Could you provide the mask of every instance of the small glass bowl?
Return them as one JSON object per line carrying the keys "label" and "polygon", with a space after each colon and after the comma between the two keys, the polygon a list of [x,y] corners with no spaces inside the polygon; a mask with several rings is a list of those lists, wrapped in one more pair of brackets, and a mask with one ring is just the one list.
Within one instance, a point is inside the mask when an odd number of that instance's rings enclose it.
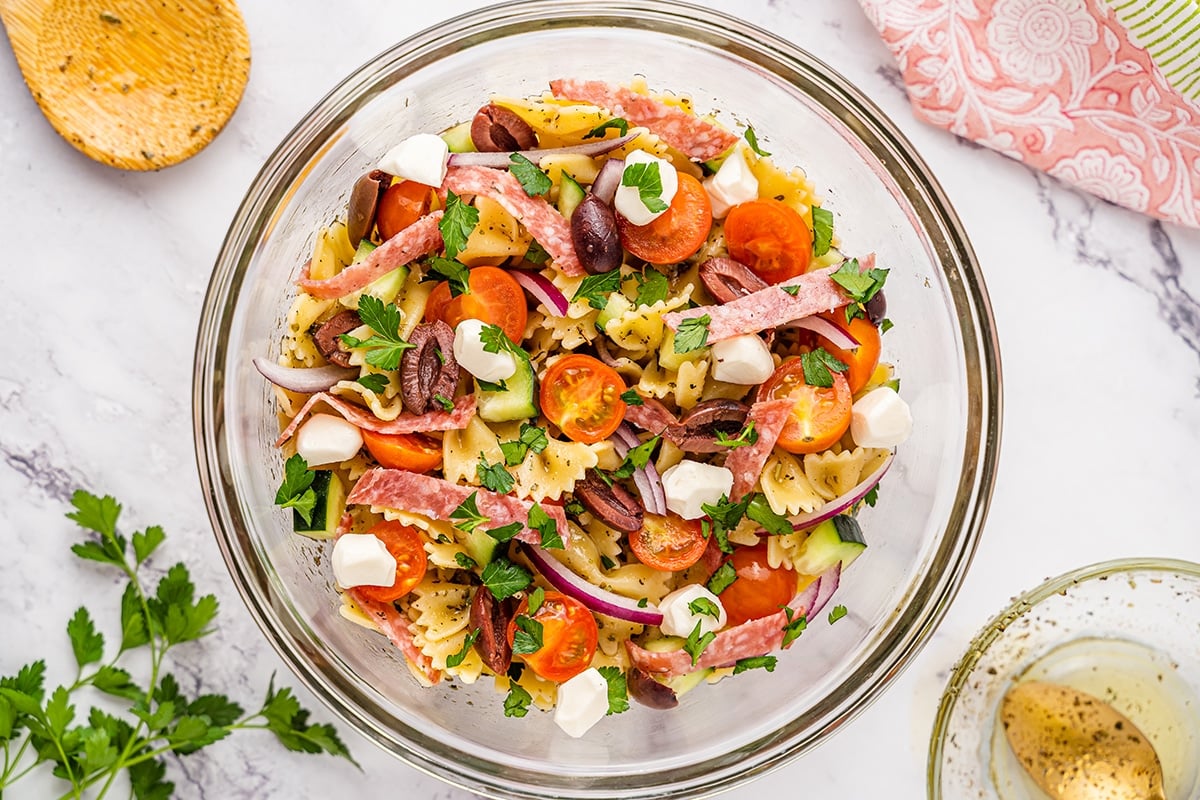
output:
{"label": "small glass bowl", "polygon": [[1041,800],[1045,798],[1013,756],[997,718],[1002,699],[1010,688],[1029,679],[1065,685],[1103,699],[1135,723],[1154,745],[1163,766],[1167,800],[1189,800],[1200,796],[1200,611],[1200,565],[1189,562],[1146,558],[1117,560],[1088,566],[1052,579],[1015,600],[977,635],[954,671],[943,694],[932,737],[928,768],[929,800]]}

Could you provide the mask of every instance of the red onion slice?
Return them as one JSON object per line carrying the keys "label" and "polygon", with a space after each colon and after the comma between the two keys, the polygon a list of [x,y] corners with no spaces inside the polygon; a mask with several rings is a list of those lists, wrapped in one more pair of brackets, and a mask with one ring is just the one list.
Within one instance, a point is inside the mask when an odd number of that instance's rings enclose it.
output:
{"label": "red onion slice", "polygon": [[832,344],[841,349],[854,349],[860,346],[860,342],[848,332],[839,326],[820,317],[814,315],[793,321],[786,326],[807,329],[829,340]]}
{"label": "red onion slice", "polygon": [[552,316],[564,317],[568,311],[569,302],[559,289],[547,278],[538,273],[524,270],[509,270],[509,274],[536,300],[542,304]]}
{"label": "red onion slice", "polygon": [[448,166],[474,166],[504,169],[511,165],[511,156],[516,152],[538,165],[545,157],[573,154],[592,156],[601,155],[623,146],[636,137],[638,133],[629,133],[623,136],[611,139],[602,139],[592,142],[557,148],[539,149],[509,152],[463,153],[451,153],[448,160]]}
{"label": "red onion slice", "polygon": [[[848,492],[830,501],[825,505],[809,513],[788,518],[795,531],[806,530],[843,512],[860,502],[873,487],[877,485],[894,461],[895,456],[892,452],[872,475]],[[761,529],[756,532],[760,535],[767,535],[766,531]]]}
{"label": "red onion slice", "polygon": [[355,379],[361,371],[356,367],[342,367],[335,365],[311,368],[300,368],[286,367],[262,357],[255,357],[252,362],[258,371],[273,384],[291,391],[309,394],[326,391],[340,381]]}
{"label": "red onion slice", "polygon": [[[643,504],[648,512],[659,515],[666,515],[668,511],[661,479],[652,461],[648,461],[645,467],[634,472],[633,479],[639,490]],[[622,423],[610,438],[618,457],[624,458],[630,449],[639,445],[640,441],[627,423]]]}
{"label": "red onion slice", "polygon": [[810,610],[806,612],[808,620],[812,621],[816,615],[820,613],[827,604],[840,585],[841,563],[838,562],[819,577],[816,582],[818,589]]}
{"label": "red onion slice", "polygon": [[591,193],[607,205],[612,205],[615,197],[615,193],[619,185],[624,168],[624,160],[616,158],[609,158],[602,166],[591,188]]}
{"label": "red onion slice", "polygon": [[655,605],[647,604],[645,608],[637,606],[639,601],[619,595],[596,586],[574,572],[552,555],[537,545],[525,545],[523,549],[537,568],[555,588],[585,604],[590,610],[615,618],[646,625],[660,625],[664,617]]}
{"label": "red onion slice", "polygon": [[801,592],[788,605],[797,612],[801,612],[806,619],[811,619],[813,615],[813,609],[820,591],[821,577],[818,576]]}

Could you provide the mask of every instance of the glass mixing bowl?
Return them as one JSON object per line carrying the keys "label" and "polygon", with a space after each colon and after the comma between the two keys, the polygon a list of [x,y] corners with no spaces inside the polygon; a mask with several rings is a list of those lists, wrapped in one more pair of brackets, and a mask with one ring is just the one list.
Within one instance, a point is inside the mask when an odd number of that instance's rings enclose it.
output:
{"label": "glass mixing bowl", "polygon": [[[298,123],[255,178],[226,236],[205,299],[195,360],[194,411],[198,463],[212,524],[236,586],[265,634],[301,680],[350,726],[419,769],[479,793],[522,797],[680,797],[729,788],[811,748],[868,705],[907,664],[940,620],[963,578],[984,523],[998,455],[1001,402],[997,343],[982,277],[961,225],[925,164],[879,110],[825,64],[766,31],[701,7],[645,0],[610,3],[541,1],[493,6],[444,23],[386,50],[347,78]],[[470,117],[491,93],[537,94],[560,75],[628,82],[636,71],[654,87],[691,95],[700,110],[714,109],[734,131],[751,122],[781,165],[800,164],[825,197],[843,244],[855,255],[874,251],[891,272],[886,294],[895,328],[884,337],[884,358],[897,365],[916,425],[884,482],[877,507],[864,511],[863,526],[871,546],[848,573],[837,598],[851,613],[837,625],[813,624],[771,674],[758,670],[691,693],[670,713],[639,707],[603,722],[578,741],[563,736],[547,713],[507,719],[491,682],[421,689],[387,640],[340,619],[322,546],[290,532],[290,516],[273,505],[283,465],[272,443],[279,432],[271,392],[250,359],[276,355],[291,287],[319,226],[343,212],[350,187],[392,144],[417,131],[437,131]]]}

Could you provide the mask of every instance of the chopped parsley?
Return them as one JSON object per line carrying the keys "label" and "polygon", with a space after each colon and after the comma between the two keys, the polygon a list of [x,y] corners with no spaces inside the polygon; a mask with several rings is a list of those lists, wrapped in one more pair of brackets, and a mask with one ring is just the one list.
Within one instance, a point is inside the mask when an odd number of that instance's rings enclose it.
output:
{"label": "chopped parsley", "polygon": [[644,405],[644,400],[637,392],[635,388],[631,388],[620,394],[620,399],[628,405],[631,406],[640,406]]}
{"label": "chopped parsley", "polygon": [[549,254],[535,238],[531,243],[524,257],[524,260],[535,265],[544,265],[549,259]]}
{"label": "chopped parsley", "polygon": [[580,502],[573,500],[566,503],[564,507],[566,513],[572,516],[577,517],[587,511]]}
{"label": "chopped parsley", "polygon": [[502,600],[515,594],[526,588],[532,581],[532,577],[525,569],[502,556],[498,556],[482,569],[481,582],[490,590],[497,600]]}
{"label": "chopped parsley", "polygon": [[453,411],[455,406],[453,401],[439,393],[433,395],[433,401],[440,405],[444,411],[448,412]]}
{"label": "chopped parsley", "polygon": [[732,548],[728,543],[727,532],[736,528],[744,516],[750,500],[746,498],[737,503],[731,502],[725,495],[715,504],[702,504],[701,510],[709,517],[701,522],[703,532],[706,537],[710,535],[714,535],[721,551],[727,553],[732,552]]}
{"label": "chopped parsley", "polygon": [[648,598],[644,597],[637,600],[637,606],[640,608],[647,608],[649,603]]}
{"label": "chopped parsley", "polygon": [[701,622],[697,622],[691,633],[689,633],[683,646],[683,650],[688,653],[691,658],[692,665],[696,664],[700,656],[707,647],[716,637],[715,631],[701,634],[702,626]]}
{"label": "chopped parsley", "polygon": [[518,440],[501,443],[500,446],[505,458],[506,465],[515,466],[523,462],[528,452],[542,453],[548,445],[548,437],[544,429],[522,421]]}
{"label": "chopped parsley", "polygon": [[682,354],[702,348],[707,344],[708,336],[708,327],[711,322],[711,318],[707,313],[702,316],[683,320],[676,331],[674,341],[674,349],[677,354]]}
{"label": "chopped parsley", "polygon": [[807,620],[806,616],[794,617],[793,609],[789,606],[785,606],[784,609],[788,621],[782,629],[784,635],[781,644],[781,648],[786,648],[796,639],[800,636],[807,627]]}
{"label": "chopped parsley", "polygon": [[688,608],[693,614],[710,616],[715,619],[719,619],[720,610],[716,603],[706,597],[699,597],[689,603]]}
{"label": "chopped parsley", "polygon": [[489,464],[484,453],[480,452],[480,459],[476,470],[479,481],[486,488],[501,494],[506,494],[511,491],[515,483],[515,479],[504,467],[501,463]]}
{"label": "chopped parsley", "polygon": [[623,479],[631,477],[635,471],[642,469],[646,466],[655,448],[660,440],[660,436],[655,436],[645,442],[629,450],[619,467],[610,473],[611,479]]}
{"label": "chopped parsley", "polygon": [[759,144],[756,133],[752,126],[748,126],[744,134],[745,139],[753,151],[758,155],[762,157],[769,157],[771,153],[764,151]]}
{"label": "chopped parsley", "polygon": [[758,523],[770,534],[775,535],[789,534],[793,532],[793,525],[787,517],[776,513],[772,510],[764,494],[760,493],[755,493],[749,502],[746,512],[746,516]]}
{"label": "chopped parsley", "polygon": [[839,604],[832,609],[828,616],[828,621],[831,626],[839,620],[846,616],[848,612],[846,606]]}
{"label": "chopped parsley", "polygon": [[414,346],[399,337],[399,330],[403,317],[402,312],[393,304],[384,304],[382,300],[370,295],[364,295],[360,298],[358,311],[361,319],[375,334],[364,341],[348,334],[341,334],[340,339],[349,348],[361,348],[368,351],[365,357],[365,363],[386,370],[395,370],[399,368],[403,353]]}
{"label": "chopped parsley", "polygon": [[793,297],[797,296],[801,288],[801,286],[797,284],[790,285],[781,285],[778,287]]}
{"label": "chopped parsley", "polygon": [[600,562],[602,567],[607,570],[612,570],[617,566],[616,562],[611,558],[605,554],[601,553],[600,556]]}
{"label": "chopped parsley", "polygon": [[356,382],[377,394],[383,392],[389,383],[387,377],[381,374],[375,373],[371,373],[359,377]]}
{"label": "chopped parsley", "polygon": [[509,339],[500,326],[492,324],[487,324],[480,330],[480,340],[486,353],[494,353],[507,352],[527,362],[529,361],[529,355],[520,347]]}
{"label": "chopped parsley", "polygon": [[456,563],[463,569],[472,569],[478,566],[477,562],[471,557],[465,553],[461,552],[457,552],[454,554]]}
{"label": "chopped parsley", "polygon": [[515,152],[510,155],[509,170],[517,179],[526,193],[533,198],[546,195],[554,185],[548,175],[535,164],[522,154]]}
{"label": "chopped parsley", "polygon": [[470,292],[469,283],[470,272],[467,266],[459,261],[452,259],[432,256],[425,261],[431,272],[447,281],[453,298]]}
{"label": "chopped parsley", "polygon": [[629,127],[628,121],[622,118],[613,118],[595,127],[582,137],[583,139],[596,138],[604,138],[607,130],[614,128],[618,130],[621,137],[627,134]]}
{"label": "chopped parsley", "polygon": [[863,314],[865,306],[883,287],[889,271],[888,269],[875,268],[863,271],[857,259],[850,259],[842,264],[838,270],[830,274],[829,278],[841,287],[852,302],[845,310],[847,322]]}
{"label": "chopped parsley", "polygon": [[816,349],[801,355],[801,362],[805,380],[808,385],[823,388],[831,388],[834,384],[832,372],[844,372],[848,369],[847,365],[832,355],[822,347],[817,347]]}
{"label": "chopped parsley", "polygon": [[543,626],[539,621],[528,615],[522,614],[515,617],[515,631],[512,649],[513,655],[521,655],[535,653],[543,647]]}
{"label": "chopped parsley", "polygon": [[627,684],[625,675],[619,667],[610,665],[598,667],[598,671],[608,684],[607,694],[608,700],[608,709],[605,715],[618,714],[628,710],[630,706],[628,699]]}
{"label": "chopped parsley", "polygon": [[722,431],[717,431],[716,439],[716,443],[729,448],[733,448],[755,444],[758,440],[758,433],[754,430],[755,424],[753,420],[750,420],[740,433],[736,437],[730,438]]}
{"label": "chopped parsley", "polygon": [[527,520],[527,526],[532,530],[538,531],[541,536],[541,546],[545,549],[564,549],[564,543],[558,531],[557,524],[535,500],[530,509]]}
{"label": "chopped parsley", "polygon": [[532,697],[529,692],[515,682],[512,682],[504,702],[504,716],[509,717],[525,717],[532,702]]}
{"label": "chopped parsley", "polygon": [[446,657],[446,667],[451,668],[460,666],[470,651],[479,634],[479,628],[469,632],[465,638],[463,645],[457,653],[451,654]]}
{"label": "chopped parsley", "polygon": [[880,331],[881,335],[886,333],[895,326],[889,318],[884,318],[880,324]]}
{"label": "chopped parsley", "polygon": [[490,519],[479,512],[477,505],[477,492],[473,491],[470,495],[451,512],[450,517],[457,528],[467,533],[471,532],[482,524],[486,524]]}
{"label": "chopped parsley", "polygon": [[740,659],[735,662],[733,673],[735,675],[750,670],[758,668],[764,669],[768,672],[773,672],[777,664],[777,657],[769,655],[765,655]]}
{"label": "chopped parsley", "polygon": [[666,299],[669,293],[669,282],[665,275],[652,267],[647,266],[643,274],[637,277],[638,286],[635,301],[635,306],[651,306]]}
{"label": "chopped parsley", "polygon": [[662,199],[663,187],[659,162],[651,162],[627,163],[622,174],[621,185],[637,189],[641,203],[651,212],[656,213],[666,211],[668,207],[667,203]]}
{"label": "chopped parsley", "polygon": [[874,507],[876,504],[878,499],[879,485],[875,484],[864,496],[862,502],[870,507]]}
{"label": "chopped parsley", "polygon": [[609,295],[620,288],[621,278],[619,268],[607,272],[585,277],[572,298],[572,302],[586,300],[591,307],[598,310],[604,310],[607,305]]}
{"label": "chopped parsley", "polygon": [[306,460],[300,454],[294,454],[285,463],[285,474],[284,479],[275,496],[275,503],[284,508],[291,508],[302,517],[306,524],[311,524],[312,515],[317,500],[316,495],[311,486],[315,478],[315,473],[309,470]]}
{"label": "chopped parsley", "polygon": [[445,254],[448,259],[453,259],[465,248],[467,240],[479,223],[479,210],[466,204],[453,191],[448,191],[444,213],[438,224],[444,242]]}
{"label": "chopped parsley", "polygon": [[476,381],[481,391],[492,392],[498,392],[507,391],[508,387],[507,386],[506,381],[502,380],[498,382],[490,382],[476,378]]}
{"label": "chopped parsley", "polygon": [[545,591],[540,587],[536,587],[528,594],[528,614],[535,614],[542,605],[545,597]]}
{"label": "chopped parsley", "polygon": [[515,521],[496,528],[486,529],[486,533],[492,538],[501,543],[505,543],[509,541],[522,531],[524,527],[520,522]]}
{"label": "chopped parsley", "polygon": [[738,579],[737,572],[731,563],[726,562],[719,567],[708,580],[706,586],[714,595],[719,595]]}
{"label": "chopped parsley", "polygon": [[811,209],[813,224],[813,256],[818,257],[825,255],[829,250],[832,242],[833,222],[833,213],[819,206],[815,206]]}

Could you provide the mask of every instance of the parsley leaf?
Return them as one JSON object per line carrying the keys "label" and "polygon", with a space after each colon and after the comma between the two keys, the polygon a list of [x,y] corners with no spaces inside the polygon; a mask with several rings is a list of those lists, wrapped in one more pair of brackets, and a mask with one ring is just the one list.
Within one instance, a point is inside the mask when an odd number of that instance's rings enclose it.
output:
{"label": "parsley leaf", "polygon": [[881,335],[886,333],[895,326],[889,318],[884,318],[880,324],[880,331]]}
{"label": "parsley leaf", "polygon": [[784,635],[781,644],[781,648],[786,648],[806,630],[807,626],[807,620],[806,616],[801,616],[793,618],[794,612],[790,606],[785,606],[784,608],[788,621],[782,629]]}
{"label": "parsley leaf", "polygon": [[275,496],[275,503],[284,508],[292,508],[304,519],[305,523],[311,523],[313,511],[315,507],[317,498],[311,487],[316,474],[309,470],[305,459],[298,454],[294,454],[285,463],[285,477]]}
{"label": "parsley leaf", "polygon": [[455,527],[467,533],[471,532],[481,525],[491,520],[479,512],[477,505],[477,491],[473,491],[470,495],[451,512],[450,517],[454,521]]}
{"label": "parsley leaf", "polygon": [[441,277],[447,281],[452,298],[470,293],[469,281],[470,277],[469,267],[455,259],[432,256],[425,261],[432,273]]}
{"label": "parsley leaf", "polygon": [[709,590],[715,595],[719,595],[733,583],[738,579],[736,570],[731,563],[727,562],[720,566],[709,579],[706,585]]}
{"label": "parsley leaf", "polygon": [[504,715],[507,717],[525,717],[527,713],[532,700],[531,694],[516,682],[512,682],[508,693],[504,702]]}
{"label": "parsley leaf", "polygon": [[634,472],[645,467],[661,437],[655,436],[645,442],[629,450],[619,467],[610,473],[611,479],[623,479],[631,477]]}
{"label": "parsley leaf", "polygon": [[691,658],[692,665],[696,664],[700,656],[707,647],[716,637],[715,631],[701,634],[702,626],[701,622],[697,622],[691,633],[689,633],[683,646],[683,650],[688,653]]}
{"label": "parsley leaf", "polygon": [[532,582],[532,578],[528,571],[500,555],[492,560],[482,571],[481,580],[498,600],[502,600],[513,595],[522,590]]}
{"label": "parsley leaf", "polygon": [[651,162],[627,163],[622,174],[621,185],[637,188],[640,201],[650,212],[655,213],[666,211],[668,207],[667,203],[662,199],[663,187],[659,162]]}
{"label": "parsley leaf", "polygon": [[688,608],[693,614],[700,615],[706,615],[718,620],[720,614],[720,610],[716,603],[706,597],[699,597],[688,604]]}
{"label": "parsley leaf", "polygon": [[751,657],[740,659],[735,662],[733,673],[735,675],[753,669],[760,668],[764,669],[768,672],[773,672],[777,664],[777,657],[769,655]]}
{"label": "parsley leaf", "polygon": [[545,591],[541,587],[537,587],[528,594],[528,614],[536,614],[537,610],[541,607],[544,601]]}
{"label": "parsley leaf", "polygon": [[500,447],[505,457],[506,466],[515,466],[523,462],[527,454],[531,450],[535,453],[542,453],[548,445],[549,440],[545,429],[523,422],[521,426],[518,440],[501,443]]}
{"label": "parsley leaf", "polygon": [[494,353],[507,352],[528,362],[530,357],[524,350],[509,339],[500,326],[492,324],[487,324],[480,330],[480,340],[486,353]]}
{"label": "parsley leaf", "polygon": [[534,653],[541,649],[543,645],[543,625],[537,620],[530,616],[523,614],[516,616],[514,621],[516,628],[512,648],[513,655],[522,655]]}
{"label": "parsley leaf", "polygon": [[340,340],[350,348],[360,348],[368,350],[365,359],[367,364],[386,370],[395,370],[399,368],[403,353],[414,346],[399,337],[399,329],[404,315],[394,304],[386,304],[380,299],[370,295],[364,295],[360,298],[358,311],[361,319],[374,332],[373,336],[365,340],[360,340],[348,334],[340,334]]}
{"label": "parsley leaf", "polygon": [[503,494],[510,493],[515,483],[515,479],[499,462],[490,465],[481,451],[479,463],[476,470],[478,479],[485,488]]}
{"label": "parsley leaf", "polygon": [[777,287],[781,289],[793,297],[798,296],[801,286],[797,284],[790,285],[781,285]]}
{"label": "parsley leaf", "polygon": [[79,607],[67,626],[67,632],[78,666],[82,668],[89,664],[98,662],[103,656],[104,644],[104,637],[96,630],[90,614],[86,608]]}
{"label": "parsley leaf", "polygon": [[608,710],[605,715],[618,714],[628,710],[630,706],[628,699],[627,684],[626,677],[619,667],[610,665],[598,667],[598,671],[608,684],[607,694],[608,700]]}
{"label": "parsley leaf", "polygon": [[468,633],[464,640],[463,645],[457,653],[451,654],[446,657],[446,667],[451,668],[460,666],[470,651],[479,634],[479,629],[474,629]]}
{"label": "parsley leaf", "polygon": [[752,126],[748,126],[744,134],[745,139],[753,151],[758,155],[762,157],[769,157],[771,153],[765,151],[761,148],[757,139],[757,135]]}
{"label": "parsley leaf", "polygon": [[454,554],[456,563],[463,569],[472,569],[478,566],[477,562],[470,556],[462,552],[457,552]]}
{"label": "parsley leaf", "polygon": [[526,193],[533,198],[546,195],[554,185],[547,174],[535,164],[522,154],[515,152],[510,155],[509,170],[517,179]]}
{"label": "parsley leaf", "polygon": [[493,392],[498,392],[507,391],[508,388],[505,380],[502,380],[497,383],[482,380],[475,378],[476,382],[479,387],[480,391]]}
{"label": "parsley leaf", "polygon": [[758,433],[754,430],[755,424],[753,420],[750,420],[740,433],[736,437],[732,438],[728,437],[723,431],[717,430],[716,443],[726,447],[733,448],[755,444],[758,440]]}
{"label": "parsley leaf", "polygon": [[638,393],[635,388],[631,388],[620,395],[620,399],[628,405],[631,406],[640,406],[644,405],[644,400]]}
{"label": "parsley leaf", "polygon": [[600,558],[601,566],[606,570],[611,570],[616,568],[617,564],[614,560],[605,554],[601,553]]}
{"label": "parsley leaf", "polygon": [[761,493],[755,493],[749,503],[746,512],[747,517],[759,523],[769,534],[776,535],[789,534],[793,532],[793,526],[787,517],[776,513],[772,510],[765,496]]}
{"label": "parsley leaf", "polygon": [[621,277],[619,268],[607,272],[585,277],[572,298],[572,302],[585,299],[591,307],[598,310],[603,310],[607,307],[608,295],[620,289]]}
{"label": "parsley leaf", "polygon": [[376,394],[382,393],[388,385],[388,380],[386,376],[376,373],[373,373],[361,376],[356,381],[361,385],[369,389]]}
{"label": "parsley leaf", "polygon": [[608,129],[615,128],[619,131],[619,135],[623,136],[627,134],[629,127],[628,121],[622,118],[613,118],[595,127],[588,133],[583,136],[583,139],[596,138],[604,138]]}
{"label": "parsley leaf", "polygon": [[647,266],[642,275],[637,276],[638,286],[635,302],[635,306],[651,306],[666,299],[669,293],[669,282],[666,276],[652,267]]}
{"label": "parsley leaf", "polygon": [[725,495],[715,504],[702,504],[702,510],[711,519],[702,521],[702,527],[706,536],[710,534],[715,535],[719,546],[722,551],[728,553],[732,551],[725,532],[735,529],[741,521],[749,504],[749,497],[737,503],[731,503]]}
{"label": "parsley leaf", "polygon": [[487,529],[486,532],[490,537],[500,543],[504,543],[510,541],[525,528],[520,522],[515,521],[496,528]]}
{"label": "parsley leaf", "polygon": [[813,256],[818,257],[825,255],[829,250],[831,245],[833,228],[833,216],[832,212],[818,206],[813,206],[811,210],[813,222]]}
{"label": "parsley leaf", "polygon": [[676,331],[674,341],[674,348],[677,355],[693,351],[703,347],[707,344],[708,336],[708,327],[712,319],[707,313],[699,317],[686,319],[681,322]]}
{"label": "parsley leaf", "polygon": [[848,612],[846,606],[839,604],[831,610],[828,616],[828,621],[831,626],[839,620],[846,616]]}
{"label": "parsley leaf", "polygon": [[816,387],[829,388],[833,386],[833,380],[831,372],[844,372],[848,369],[847,365],[832,355],[821,346],[801,355],[802,367],[806,383]]}
{"label": "parsley leaf", "polygon": [[528,262],[535,265],[544,265],[549,259],[549,254],[541,244],[535,239],[532,239],[528,249],[523,258]]}
{"label": "parsley leaf", "polygon": [[541,535],[541,547],[545,549],[564,549],[564,543],[558,531],[556,522],[551,518],[539,504],[535,501],[530,509],[527,520],[527,524],[530,529],[538,531]]}
{"label": "parsley leaf", "polygon": [[479,217],[479,210],[465,203],[454,193],[448,190],[445,210],[443,216],[439,223],[439,228],[444,242],[446,258],[454,259],[465,247],[468,238],[478,225]]}
{"label": "parsley leaf", "polygon": [[839,269],[829,275],[830,279],[842,287],[848,297],[853,301],[846,309],[846,317],[848,321],[862,314],[865,306],[884,286],[889,270],[887,269],[875,268],[863,271],[857,259],[850,259],[842,264]]}
{"label": "parsley leaf", "polygon": [[875,484],[864,496],[862,502],[870,507],[874,507],[878,501],[879,484]]}

